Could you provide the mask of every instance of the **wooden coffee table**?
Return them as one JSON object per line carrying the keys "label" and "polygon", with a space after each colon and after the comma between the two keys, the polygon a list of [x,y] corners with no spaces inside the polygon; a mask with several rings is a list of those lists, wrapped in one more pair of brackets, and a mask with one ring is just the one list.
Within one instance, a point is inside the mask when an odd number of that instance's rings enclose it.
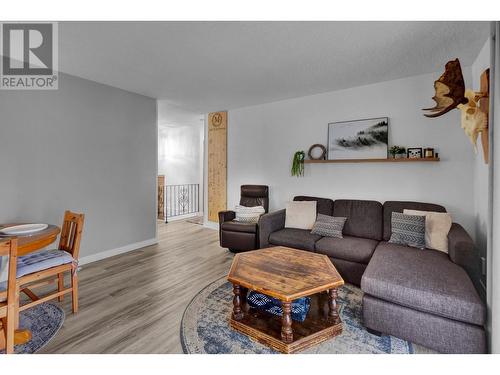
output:
{"label": "wooden coffee table", "polygon": [[[239,254],[235,256],[227,279],[233,284],[233,310],[230,322],[232,328],[264,344],[284,353],[293,353],[308,348],[342,333],[342,325],[337,306],[337,289],[345,283],[327,256],[305,251],[284,247],[274,247]],[[249,289],[279,299],[282,304],[283,316],[279,317],[262,310],[251,308],[246,302],[246,294]],[[304,322],[292,321],[291,312],[291,301],[307,296],[311,298],[310,309]]]}

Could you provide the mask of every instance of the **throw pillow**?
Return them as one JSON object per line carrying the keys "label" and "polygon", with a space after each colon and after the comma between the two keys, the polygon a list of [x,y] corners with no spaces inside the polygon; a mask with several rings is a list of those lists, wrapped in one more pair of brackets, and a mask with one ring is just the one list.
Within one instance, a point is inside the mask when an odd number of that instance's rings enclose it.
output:
{"label": "throw pillow", "polygon": [[286,203],[285,228],[293,228],[300,229],[311,230],[316,220],[316,201],[294,201]]}
{"label": "throw pillow", "polygon": [[247,223],[257,223],[261,215],[265,213],[265,210],[263,206],[248,207],[239,205],[235,206],[235,221]]}
{"label": "throw pillow", "polygon": [[425,216],[413,215],[408,215],[393,211],[391,221],[392,233],[389,242],[423,249],[425,246]]}
{"label": "throw pillow", "polygon": [[345,217],[335,217],[327,215],[319,214],[318,213],[316,221],[313,226],[311,233],[316,234],[323,236],[339,238],[343,238],[342,232],[345,222],[348,219]]}
{"label": "throw pillow", "polygon": [[426,247],[448,253],[448,234],[452,225],[452,220],[451,215],[447,213],[426,211],[410,210],[405,209],[403,212],[404,214],[425,216],[425,237]]}

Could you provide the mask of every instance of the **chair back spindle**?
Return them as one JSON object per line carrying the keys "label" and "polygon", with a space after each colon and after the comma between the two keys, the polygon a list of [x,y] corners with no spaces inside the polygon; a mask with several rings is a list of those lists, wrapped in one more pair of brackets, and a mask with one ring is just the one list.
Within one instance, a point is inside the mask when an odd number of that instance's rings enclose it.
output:
{"label": "chair back spindle", "polygon": [[74,213],[70,211],[66,211],[64,216],[64,220],[61,232],[60,240],[59,245],[59,249],[66,251],[72,255],[74,259],[78,259],[79,254],[80,242],[83,228],[84,218],[84,214],[80,214]]}

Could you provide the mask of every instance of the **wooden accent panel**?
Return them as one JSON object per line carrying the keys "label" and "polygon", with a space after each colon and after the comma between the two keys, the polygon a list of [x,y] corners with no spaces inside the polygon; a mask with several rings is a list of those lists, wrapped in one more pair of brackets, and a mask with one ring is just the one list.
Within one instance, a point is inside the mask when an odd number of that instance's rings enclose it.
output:
{"label": "wooden accent panel", "polygon": [[157,177],[157,184],[158,188],[157,193],[157,218],[161,220],[165,220],[165,207],[164,203],[165,191],[165,177],[164,175],[160,175],[158,176]]}
{"label": "wooden accent panel", "polygon": [[227,194],[227,111],[209,113],[208,118],[208,209],[208,221],[218,222],[218,212],[226,210]]}
{"label": "wooden accent panel", "polygon": [[307,160],[303,161],[307,164],[328,163],[390,163],[423,162],[439,162],[441,158],[437,158],[402,158],[398,159],[394,158],[378,159],[347,159],[325,160]]}
{"label": "wooden accent panel", "polygon": [[490,92],[489,83],[489,69],[487,69],[480,75],[480,92],[485,95],[479,102],[479,106],[481,111],[486,114],[486,121],[487,125],[486,129],[481,132],[481,140],[483,151],[483,156],[485,164],[489,163],[489,109],[489,90]]}

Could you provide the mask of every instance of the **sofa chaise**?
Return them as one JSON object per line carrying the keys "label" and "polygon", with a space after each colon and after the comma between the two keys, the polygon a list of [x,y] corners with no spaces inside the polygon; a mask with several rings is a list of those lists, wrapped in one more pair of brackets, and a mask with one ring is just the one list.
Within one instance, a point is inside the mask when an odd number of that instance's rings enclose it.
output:
{"label": "sofa chaise", "polygon": [[454,222],[448,235],[449,253],[428,249],[418,249],[390,243],[392,212],[402,212],[406,209],[441,212],[447,212],[443,206],[427,203],[393,201],[381,202],[364,200],[335,200],[297,195],[295,201],[312,200],[317,201],[317,212],[326,215],[347,217],[343,232],[343,238],[321,237],[303,229],[285,228],[285,209],[263,215],[259,221],[260,247],[287,246],[328,255],[339,272],[347,282],[360,286],[363,291],[363,323],[373,333],[390,334],[440,352],[451,353],[486,353],[486,340],[484,327],[486,312],[485,306],[467,273],[474,261],[475,248],[471,239],[463,227]]}

